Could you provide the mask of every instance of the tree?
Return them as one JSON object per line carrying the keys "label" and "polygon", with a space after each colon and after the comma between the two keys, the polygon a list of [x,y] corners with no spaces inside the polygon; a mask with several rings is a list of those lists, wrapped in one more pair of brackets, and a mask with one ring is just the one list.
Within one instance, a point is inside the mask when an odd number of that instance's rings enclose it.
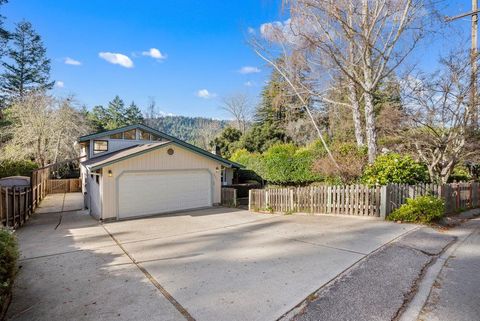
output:
{"label": "tree", "polygon": [[72,99],[63,99],[59,100],[40,92],[31,92],[16,102],[8,109],[7,116],[12,123],[7,129],[10,133],[12,138],[6,143],[1,152],[2,159],[19,160],[32,159],[41,167],[54,162],[73,158],[78,156],[79,151],[75,144],[79,136],[87,134],[90,130],[87,125],[82,113],[74,106]]}
{"label": "tree", "polygon": [[125,112],[126,124],[129,125],[136,124],[140,124],[144,122],[144,118],[141,111],[137,105],[132,101],[132,103],[127,108]]}
{"label": "tree", "polygon": [[457,164],[462,161],[467,161],[472,157],[478,157],[478,149],[479,133],[470,131],[469,120],[472,111],[469,100],[469,95],[472,85],[469,72],[470,62],[468,53],[462,52],[454,52],[441,60],[439,70],[432,73],[420,73],[417,77],[409,79],[406,83],[404,90],[405,104],[409,121],[409,130],[404,134],[404,139],[423,162],[427,164],[429,174],[432,180],[439,183],[447,183],[450,175]]}
{"label": "tree", "polygon": [[226,127],[219,136],[214,139],[211,144],[211,147],[219,150],[221,156],[225,158],[229,159],[234,151],[239,148],[239,142],[242,135],[241,131],[235,128],[231,127]]}
{"label": "tree", "polygon": [[7,52],[8,61],[3,61],[4,72],[2,76],[1,85],[2,93],[9,104],[16,99],[24,97],[32,91],[45,91],[52,88],[54,84],[50,79],[50,60],[46,56],[46,50],[40,36],[34,30],[31,23],[24,21],[16,25],[15,31],[11,35],[12,45]]}
{"label": "tree", "polygon": [[[298,94],[312,88],[311,95],[325,101],[325,92],[323,83],[326,79],[321,72],[335,74],[343,78],[348,90],[349,105],[352,109],[357,143],[361,147],[363,132],[359,131],[361,125],[360,108],[363,103],[364,109],[365,127],[364,131],[368,148],[369,161],[373,162],[377,153],[377,134],[374,95],[382,81],[398,68],[415,47],[424,34],[426,20],[424,16],[430,12],[425,0],[384,0],[376,1],[366,0],[358,1],[344,0],[334,1],[312,0],[289,0],[284,2],[289,5],[291,18],[284,24],[272,24],[264,26],[263,33],[272,42],[280,44],[286,64],[285,68],[274,63],[263,54],[259,55],[273,65],[289,82]],[[310,66],[311,73],[305,81],[292,81],[291,76],[292,65],[303,64]]]}
{"label": "tree", "polygon": [[251,112],[251,105],[248,98],[246,94],[242,93],[236,93],[222,98],[222,103],[221,108],[231,114],[233,117],[237,127],[243,134],[246,130],[248,121],[249,121]]}
{"label": "tree", "polygon": [[[10,33],[4,28],[3,24],[5,17],[2,15],[0,15],[0,58],[2,57],[6,50],[7,45],[10,35]],[[8,2],[7,0],[0,0],[0,7]]]}
{"label": "tree", "polygon": [[272,123],[267,122],[265,123],[258,123],[253,125],[242,137],[241,142],[242,147],[246,149],[250,152],[257,152],[261,153],[265,151],[272,146],[276,144],[281,143],[288,142],[289,140],[286,136],[285,131],[280,128]]}
{"label": "tree", "polygon": [[205,150],[211,149],[211,143],[215,138],[221,130],[221,125],[217,122],[209,121],[204,119],[200,124],[196,132],[197,137],[195,141],[196,141],[196,145]]}

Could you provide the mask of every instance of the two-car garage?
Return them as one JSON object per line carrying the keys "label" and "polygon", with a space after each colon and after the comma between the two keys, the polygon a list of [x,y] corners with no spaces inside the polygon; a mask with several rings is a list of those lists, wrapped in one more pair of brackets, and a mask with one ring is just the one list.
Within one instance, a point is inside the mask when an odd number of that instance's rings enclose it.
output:
{"label": "two-car garage", "polygon": [[170,170],[148,171],[128,171],[124,172],[119,176],[117,181],[118,187],[118,218],[120,219],[171,212],[189,209],[212,206],[213,202],[212,195],[212,175],[208,170],[204,169],[198,170]]}

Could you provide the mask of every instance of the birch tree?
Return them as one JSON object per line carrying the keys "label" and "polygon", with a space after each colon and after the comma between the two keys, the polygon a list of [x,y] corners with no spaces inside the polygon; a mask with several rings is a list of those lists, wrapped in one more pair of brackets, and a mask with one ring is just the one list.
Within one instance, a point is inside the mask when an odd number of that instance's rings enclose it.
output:
{"label": "birch tree", "polygon": [[243,134],[246,132],[247,124],[251,117],[251,104],[246,94],[240,93],[237,93],[230,95],[223,98],[220,108],[227,112],[232,116],[237,127]]}
{"label": "birch tree", "polygon": [[[296,86],[299,92],[311,89],[311,94],[329,103],[327,93],[331,90],[326,83],[339,75],[344,78],[348,92],[349,106],[352,110],[357,145],[362,146],[365,140],[368,147],[369,162],[373,162],[377,153],[377,135],[374,100],[374,94],[385,79],[399,68],[424,35],[425,25],[428,20],[425,16],[429,13],[427,0],[363,0],[359,1],[345,0],[284,0],[290,11],[290,20],[264,25],[262,34],[267,36],[271,42],[276,43],[286,57],[298,61],[300,56],[312,71],[308,78],[309,86]],[[364,106],[364,126],[361,120],[361,106]]]}

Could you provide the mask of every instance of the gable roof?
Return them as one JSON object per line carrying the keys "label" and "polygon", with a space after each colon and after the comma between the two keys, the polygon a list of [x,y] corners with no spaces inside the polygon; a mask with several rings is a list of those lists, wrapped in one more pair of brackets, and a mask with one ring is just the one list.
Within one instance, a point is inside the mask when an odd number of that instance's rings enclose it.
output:
{"label": "gable roof", "polygon": [[[112,135],[133,129],[137,129],[145,131],[163,138],[168,142],[163,142],[139,145],[121,150],[118,153],[123,151],[126,153],[131,153],[126,157],[131,157],[166,145],[165,143],[173,143],[186,148],[196,153],[213,159],[220,162],[227,167],[234,168],[244,168],[244,166],[235,162],[230,161],[224,158],[204,150],[177,138],[164,133],[142,124],[135,124],[108,131],[101,132],[79,137],[79,142],[85,142],[94,139]],[[111,156],[117,152],[114,152],[109,154],[89,159],[93,161],[100,158]],[[96,166],[91,168],[97,169],[105,166],[106,165],[100,167]],[[132,150],[137,147],[141,149],[133,151]],[[87,161],[83,163],[89,162]]]}

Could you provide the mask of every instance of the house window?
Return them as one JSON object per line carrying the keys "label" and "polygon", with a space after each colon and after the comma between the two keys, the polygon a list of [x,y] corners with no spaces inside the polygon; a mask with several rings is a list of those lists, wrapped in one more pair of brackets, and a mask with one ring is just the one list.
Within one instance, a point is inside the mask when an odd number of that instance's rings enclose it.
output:
{"label": "house window", "polygon": [[102,140],[95,140],[94,143],[94,153],[98,153],[108,151],[108,141]]}
{"label": "house window", "polygon": [[140,131],[139,133],[141,134],[139,135],[141,140],[150,140],[150,135],[149,133],[144,131]]}
{"label": "house window", "polygon": [[136,138],[136,131],[134,128],[133,130],[125,131],[123,134],[124,139],[129,140],[135,140]]}
{"label": "house window", "polygon": [[151,136],[151,140],[154,141],[161,141],[162,139],[162,138],[152,134]]}
{"label": "house window", "polygon": [[123,133],[116,133],[118,134],[114,134],[110,135],[110,138],[113,139],[123,139]]}

